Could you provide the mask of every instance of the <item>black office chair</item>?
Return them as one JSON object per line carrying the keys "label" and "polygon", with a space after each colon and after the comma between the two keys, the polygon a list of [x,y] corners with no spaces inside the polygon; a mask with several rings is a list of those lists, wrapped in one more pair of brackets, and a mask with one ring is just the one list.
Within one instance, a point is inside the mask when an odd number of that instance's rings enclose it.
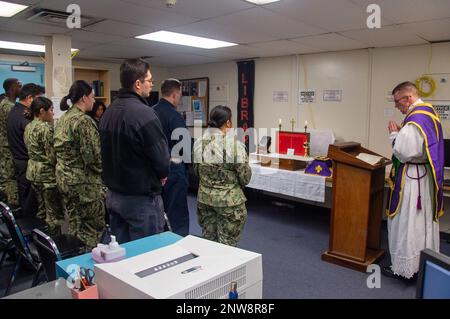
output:
{"label": "black office chair", "polygon": [[84,252],[85,247],[85,243],[73,235],[64,234],[56,236],[52,239],[51,237],[36,228],[32,233],[33,243],[39,255],[41,263],[41,267],[39,270],[43,269],[46,275],[47,281],[51,281],[56,280],[56,269],[55,264],[57,261],[76,256]]}
{"label": "black office chair", "polygon": [[[28,217],[24,218],[17,218],[16,221],[20,228],[24,237],[26,238],[30,237],[32,230],[36,228],[44,232],[48,230],[48,225],[44,220],[34,217]],[[0,215],[0,243],[2,243],[4,247],[2,256],[0,260],[0,269],[1,269],[8,253],[15,247],[13,242],[7,226],[5,222],[1,213]],[[17,217],[16,212],[10,209],[7,205],[2,202],[0,202],[3,205],[7,207],[12,212],[14,217]]]}
{"label": "black office chair", "polygon": [[4,296],[8,295],[20,268],[25,259],[35,271],[35,275],[33,279],[32,286],[33,288],[36,285],[38,277],[39,271],[38,271],[41,266],[39,256],[35,248],[25,237],[10,208],[4,203],[0,202],[0,206],[1,214],[10,234],[12,243],[13,243],[17,252],[17,258],[15,266],[13,271],[11,274]]}

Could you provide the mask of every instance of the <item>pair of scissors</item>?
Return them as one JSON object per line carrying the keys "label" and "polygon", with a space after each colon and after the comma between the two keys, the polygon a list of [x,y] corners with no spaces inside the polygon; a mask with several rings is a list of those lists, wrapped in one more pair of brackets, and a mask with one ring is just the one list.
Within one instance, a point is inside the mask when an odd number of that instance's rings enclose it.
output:
{"label": "pair of scissors", "polygon": [[90,268],[80,267],[80,272],[81,280],[84,280],[86,285],[89,286],[93,285],[93,282],[95,274],[93,270]]}

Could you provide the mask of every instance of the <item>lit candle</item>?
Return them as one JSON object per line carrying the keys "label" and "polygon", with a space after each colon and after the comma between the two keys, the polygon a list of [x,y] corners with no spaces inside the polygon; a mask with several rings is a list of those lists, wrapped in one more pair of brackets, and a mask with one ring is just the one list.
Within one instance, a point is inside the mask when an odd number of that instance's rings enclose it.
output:
{"label": "lit candle", "polygon": [[308,125],[308,121],[306,119],[305,124],[306,127]]}
{"label": "lit candle", "polygon": [[283,124],[282,123],[282,119],[280,117],[279,121],[279,125]]}

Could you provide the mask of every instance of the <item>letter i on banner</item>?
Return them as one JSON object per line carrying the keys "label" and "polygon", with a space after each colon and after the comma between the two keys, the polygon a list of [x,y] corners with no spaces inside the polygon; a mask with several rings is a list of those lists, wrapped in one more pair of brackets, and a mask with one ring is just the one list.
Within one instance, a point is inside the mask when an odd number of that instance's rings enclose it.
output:
{"label": "letter i on banner", "polygon": [[[255,71],[255,64],[253,60],[243,61],[237,62],[238,68],[238,90],[239,92],[237,110],[237,128],[243,128],[245,132],[249,128],[254,128],[254,93]],[[248,151],[255,148],[255,145],[249,145],[249,139],[247,134],[245,137],[245,142],[247,150]]]}

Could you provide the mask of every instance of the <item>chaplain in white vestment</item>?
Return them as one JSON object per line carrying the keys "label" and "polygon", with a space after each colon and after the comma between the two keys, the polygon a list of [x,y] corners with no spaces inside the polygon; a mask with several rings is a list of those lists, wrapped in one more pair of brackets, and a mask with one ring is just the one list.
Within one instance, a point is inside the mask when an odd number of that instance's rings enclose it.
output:
{"label": "chaplain in white vestment", "polygon": [[392,144],[393,158],[393,169],[391,173],[392,182],[387,211],[388,217],[388,237],[391,260],[391,266],[384,269],[383,273],[389,273],[409,279],[414,277],[418,270],[421,250],[428,248],[439,252],[439,228],[438,219],[443,213],[442,194],[443,184],[443,141],[442,130],[439,117],[431,104],[425,103],[419,98],[416,86],[410,82],[405,82],[398,85],[392,92],[395,102],[395,107],[406,115],[401,126],[391,120],[388,127]]}

